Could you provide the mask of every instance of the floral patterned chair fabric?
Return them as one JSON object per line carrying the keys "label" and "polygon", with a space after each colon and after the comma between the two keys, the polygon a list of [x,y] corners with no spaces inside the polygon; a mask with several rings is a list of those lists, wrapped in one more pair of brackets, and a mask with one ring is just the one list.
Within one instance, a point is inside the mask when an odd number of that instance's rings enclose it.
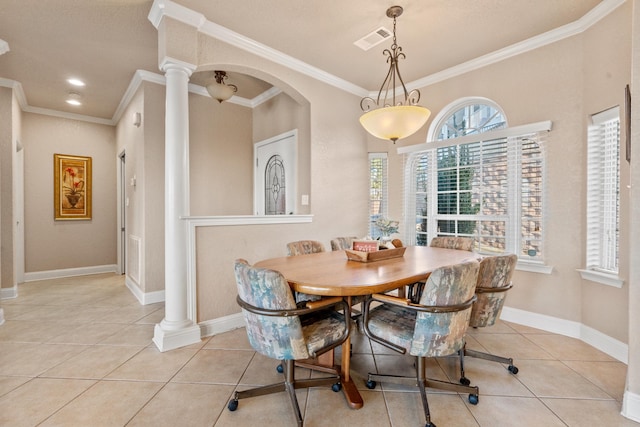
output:
{"label": "floral patterned chair fabric", "polygon": [[506,290],[510,289],[512,278],[517,262],[517,256],[513,254],[482,258],[476,287],[477,300],[473,307],[470,322],[470,327],[484,327],[494,325],[501,313],[506,296]]}
{"label": "floral patterned chair fabric", "polygon": [[[513,254],[486,257],[481,260],[476,289],[477,299],[473,306],[470,319],[470,327],[474,328],[492,326],[500,316],[506,296],[506,291],[512,288],[512,278],[517,262],[517,256]],[[468,356],[501,363],[508,365],[507,370],[513,374],[517,374],[518,369],[513,363],[513,359],[469,349],[465,345],[460,353],[460,359],[461,375],[460,382],[469,385],[470,381],[465,377],[464,368],[464,357]]]}
{"label": "floral patterned chair fabric", "polygon": [[319,302],[309,303],[303,309],[297,306],[289,285],[281,273],[273,270],[252,267],[243,258],[235,261],[235,273],[238,295],[237,300],[244,315],[249,342],[256,351],[268,357],[282,361],[286,379],[283,383],[236,392],[227,407],[231,410],[237,409],[239,399],[287,390],[290,396],[297,417],[298,425],[302,426],[302,419],[295,394],[297,388],[339,384],[339,375],[308,380],[301,384],[296,384],[294,373],[294,361],[313,358],[334,348],[345,341],[349,333],[349,306],[339,297],[327,298]]}
{"label": "floral patterned chair fabric", "polygon": [[324,252],[325,250],[324,246],[321,242],[312,240],[303,240],[287,243],[288,256],[292,256],[301,255],[315,253]]}
{"label": "floral patterned chair fabric", "polygon": [[439,236],[431,239],[430,245],[432,247],[437,247],[451,249],[470,251],[473,251],[474,245],[474,239],[469,237],[449,236]]}
{"label": "floral patterned chair fabric", "polygon": [[[468,251],[473,252],[474,242],[473,238],[453,236],[440,236],[432,238],[429,246],[434,247]],[[408,297],[414,302],[419,302],[421,294],[424,287],[424,282],[419,282],[408,286]]]}
{"label": "floral patterned chair fabric", "polygon": [[332,251],[336,251],[348,249],[352,249],[352,245],[353,241],[357,239],[357,237],[353,236],[349,237],[338,237],[331,240],[331,245]]}
{"label": "floral patterned chair fabric", "polygon": [[[287,243],[287,248],[288,256],[296,256],[316,253],[325,252],[324,246],[321,242],[312,240],[302,240]],[[313,301],[317,301],[321,299],[321,296],[307,294],[299,292],[295,292],[295,300],[298,302]]]}
{"label": "floral patterned chair fabric", "polygon": [[[464,345],[464,337],[468,327],[472,305],[475,300],[475,288],[480,264],[474,260],[467,262],[437,269],[428,278],[418,304],[413,303],[409,300],[384,294],[375,294],[365,302],[363,328],[366,335],[373,340],[404,354],[408,353],[416,357],[417,377],[401,377],[380,375],[369,373],[366,387],[375,388],[376,380],[418,385],[421,392],[427,425],[431,425],[430,417],[425,388],[436,388],[465,393],[469,393],[469,401],[474,405],[478,400],[478,387],[427,379],[425,370],[426,358],[457,355]],[[371,308],[372,301],[383,303],[374,308]]]}

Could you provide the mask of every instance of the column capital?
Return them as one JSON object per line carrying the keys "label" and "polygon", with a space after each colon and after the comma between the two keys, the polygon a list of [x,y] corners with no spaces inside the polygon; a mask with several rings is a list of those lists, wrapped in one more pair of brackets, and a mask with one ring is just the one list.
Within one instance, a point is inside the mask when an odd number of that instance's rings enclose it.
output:
{"label": "column capital", "polygon": [[162,71],[166,73],[167,71],[171,69],[184,71],[189,77],[197,67],[196,65],[183,61],[178,60],[174,58],[168,57],[164,57],[160,62],[159,67]]}

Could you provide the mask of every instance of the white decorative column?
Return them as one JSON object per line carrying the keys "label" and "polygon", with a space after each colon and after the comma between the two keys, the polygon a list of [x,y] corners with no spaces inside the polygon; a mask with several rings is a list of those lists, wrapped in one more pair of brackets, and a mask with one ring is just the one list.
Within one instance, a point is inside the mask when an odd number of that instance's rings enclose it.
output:
{"label": "white decorative column", "polygon": [[200,342],[200,327],[188,318],[187,299],[188,270],[187,259],[188,248],[187,233],[187,223],[183,218],[189,215],[189,131],[188,86],[189,77],[196,67],[190,64],[171,59],[164,62],[161,66],[166,78],[165,147],[165,318],[155,326],[153,341],[161,352]]}

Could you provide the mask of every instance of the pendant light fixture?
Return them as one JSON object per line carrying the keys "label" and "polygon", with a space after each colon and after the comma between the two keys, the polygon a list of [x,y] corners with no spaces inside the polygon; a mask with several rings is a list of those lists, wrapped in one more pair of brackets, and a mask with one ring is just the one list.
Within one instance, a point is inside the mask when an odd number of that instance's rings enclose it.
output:
{"label": "pendant light fixture", "polygon": [[228,77],[225,71],[221,71],[215,70],[215,80],[206,86],[206,88],[211,97],[215,99],[220,103],[229,99],[237,90],[237,86],[231,84],[227,84],[224,82]]}
{"label": "pendant light fixture", "polygon": [[[362,98],[360,105],[364,113],[360,118],[360,123],[369,133],[378,138],[391,140],[395,143],[399,139],[407,137],[413,134],[425,124],[431,113],[427,108],[418,105],[421,93],[416,89],[408,93],[398,67],[398,60],[405,57],[401,47],[397,45],[396,36],[396,20],[403,12],[403,8],[399,6],[393,6],[386,10],[386,15],[393,19],[393,43],[390,49],[384,49],[383,54],[388,56],[387,61],[390,65],[388,72],[382,84],[376,100],[370,97]],[[398,82],[403,90],[396,97],[396,88]]]}

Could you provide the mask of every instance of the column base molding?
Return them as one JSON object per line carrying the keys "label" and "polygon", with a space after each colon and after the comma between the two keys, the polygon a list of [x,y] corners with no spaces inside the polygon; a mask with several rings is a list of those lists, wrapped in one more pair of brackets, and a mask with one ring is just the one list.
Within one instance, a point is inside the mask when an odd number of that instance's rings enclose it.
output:
{"label": "column base molding", "polygon": [[180,329],[172,330],[165,330],[160,323],[155,325],[153,341],[157,348],[162,352],[201,342],[201,334],[200,327],[193,323],[188,326]]}
{"label": "column base molding", "polygon": [[636,422],[640,422],[640,395],[631,392],[626,390],[624,394],[621,415],[627,418]]}

